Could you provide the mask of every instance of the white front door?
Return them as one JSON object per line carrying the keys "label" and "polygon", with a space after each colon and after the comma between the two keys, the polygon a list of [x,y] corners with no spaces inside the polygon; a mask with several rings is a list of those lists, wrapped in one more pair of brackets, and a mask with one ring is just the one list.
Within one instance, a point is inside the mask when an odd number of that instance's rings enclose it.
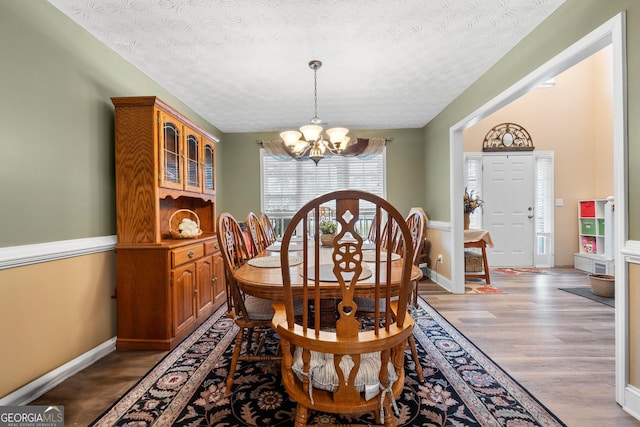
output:
{"label": "white front door", "polygon": [[483,228],[490,232],[494,246],[487,251],[489,265],[493,267],[532,267],[534,263],[533,253],[534,223],[534,181],[533,154],[487,155],[483,156],[483,224]]}

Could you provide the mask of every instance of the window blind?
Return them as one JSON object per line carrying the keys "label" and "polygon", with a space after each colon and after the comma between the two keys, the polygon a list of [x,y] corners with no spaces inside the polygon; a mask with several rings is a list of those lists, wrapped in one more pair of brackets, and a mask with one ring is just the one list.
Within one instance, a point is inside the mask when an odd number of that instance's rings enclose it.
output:
{"label": "window blind", "polygon": [[[322,159],[316,166],[312,160],[295,161],[297,160],[284,161],[278,160],[266,154],[265,150],[261,150],[262,186],[262,211],[266,213],[273,218],[290,218],[306,203],[316,197],[327,192],[342,189],[353,189],[365,191],[386,198],[385,148],[382,153],[366,160],[355,157],[332,156]],[[370,212],[361,212],[365,214],[373,214],[373,206]]]}
{"label": "window blind", "polygon": [[551,215],[553,208],[551,195],[553,182],[550,180],[551,174],[552,162],[551,158],[538,156],[536,159],[536,192],[535,221],[535,226],[536,232],[541,233],[549,232],[552,219]]}

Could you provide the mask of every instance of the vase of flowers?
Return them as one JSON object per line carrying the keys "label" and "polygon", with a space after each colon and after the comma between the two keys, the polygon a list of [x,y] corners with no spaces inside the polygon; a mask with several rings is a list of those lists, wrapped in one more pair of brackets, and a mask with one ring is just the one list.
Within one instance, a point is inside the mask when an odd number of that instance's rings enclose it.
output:
{"label": "vase of flowers", "polygon": [[332,246],[334,237],[337,230],[337,224],[335,221],[327,220],[322,220],[319,224],[319,230],[321,234],[320,239],[323,246]]}
{"label": "vase of flowers", "polygon": [[464,200],[464,229],[469,229],[470,219],[470,215],[478,208],[482,206],[483,202],[477,195],[474,195],[473,189],[470,193],[465,187]]}

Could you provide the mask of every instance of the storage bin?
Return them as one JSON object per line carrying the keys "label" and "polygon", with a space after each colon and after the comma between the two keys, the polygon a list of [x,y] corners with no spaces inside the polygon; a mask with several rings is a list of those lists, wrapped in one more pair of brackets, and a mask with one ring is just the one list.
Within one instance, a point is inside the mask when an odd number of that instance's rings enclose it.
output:
{"label": "storage bin", "polygon": [[482,254],[472,251],[465,251],[464,256],[465,254],[465,272],[484,272],[484,267]]}
{"label": "storage bin", "polygon": [[585,234],[594,235],[596,234],[596,223],[595,219],[580,219],[581,230],[581,234]]}
{"label": "storage bin", "polygon": [[595,202],[593,201],[581,201],[580,204],[580,216],[583,217],[595,217]]}
{"label": "storage bin", "polygon": [[582,236],[582,245],[581,252],[586,253],[593,253],[593,254],[597,253],[597,248],[596,239],[593,237]]}
{"label": "storage bin", "polygon": [[597,231],[598,236],[604,236],[605,234],[605,220],[603,219],[598,219],[597,221],[598,233]]}

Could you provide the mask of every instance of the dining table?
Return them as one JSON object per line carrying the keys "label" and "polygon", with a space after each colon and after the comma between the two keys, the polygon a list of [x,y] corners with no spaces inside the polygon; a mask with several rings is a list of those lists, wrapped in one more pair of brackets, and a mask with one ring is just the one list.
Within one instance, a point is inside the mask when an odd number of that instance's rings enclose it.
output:
{"label": "dining table", "polygon": [[[280,265],[279,242],[275,242],[237,270],[233,272],[233,276],[242,290],[252,296],[279,301],[284,300],[283,280]],[[398,254],[391,254],[391,263],[386,262],[386,252],[381,252],[379,267],[376,269],[375,252],[373,246],[364,242],[363,247],[363,272],[356,285],[355,296],[364,297],[373,297],[374,293],[376,273],[380,275],[380,282],[384,284],[387,279],[387,268],[391,268],[390,282],[392,295],[397,295],[400,289],[402,268],[404,261]],[[320,297],[328,299],[334,298],[340,295],[340,288],[337,280],[330,271],[332,267],[332,247],[322,247],[320,257]],[[301,296],[303,281],[301,242],[292,241],[289,252],[291,278],[294,292],[294,296]],[[413,265],[411,271],[409,283],[421,278],[422,272],[417,266]],[[311,266],[306,277],[312,276],[315,269]]]}

